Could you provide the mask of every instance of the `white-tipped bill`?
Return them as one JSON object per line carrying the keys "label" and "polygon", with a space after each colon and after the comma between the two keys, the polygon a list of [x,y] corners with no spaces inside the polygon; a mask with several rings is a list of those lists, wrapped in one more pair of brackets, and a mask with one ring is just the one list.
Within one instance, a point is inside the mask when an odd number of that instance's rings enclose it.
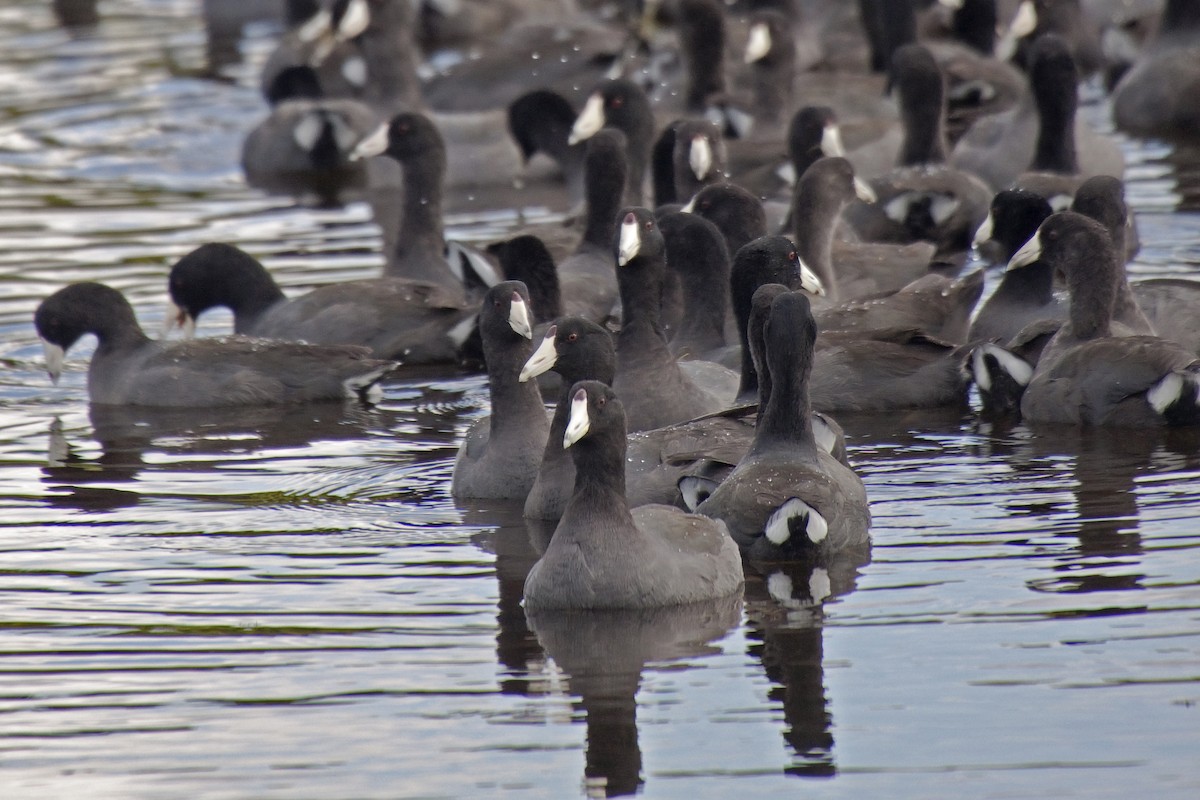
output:
{"label": "white-tipped bill", "polygon": [[586,391],[582,388],[577,391],[572,399],[569,419],[563,442],[564,449],[568,448],[586,435],[590,428],[590,420],[588,412],[588,399]]}
{"label": "white-tipped bill", "polygon": [[510,303],[509,324],[511,329],[518,334],[528,339],[532,339],[532,327],[527,303],[518,293],[514,292]]}
{"label": "white-tipped bill", "polygon": [[302,43],[308,44],[314,42],[324,35],[332,34],[331,17],[327,9],[322,8],[297,29],[297,36]]}
{"label": "white-tipped bill", "polygon": [[168,300],[167,307],[162,326],[162,337],[165,338],[176,327],[180,328],[185,339],[190,339],[194,337],[196,325],[196,320],[183,308]]}
{"label": "white-tipped bill", "polygon": [[822,154],[827,157],[841,157],[845,155],[845,149],[841,138],[839,126],[835,123],[827,123],[823,129],[820,146]]}
{"label": "white-tipped bill", "polygon": [[994,232],[994,214],[990,212],[983,222],[976,231],[972,243],[973,247],[977,248],[991,239]]}
{"label": "white-tipped bill", "polygon": [[51,380],[55,384],[57,384],[62,373],[65,359],[65,350],[60,346],[43,339],[42,342],[46,369]]}
{"label": "white-tipped bill", "polygon": [[770,52],[772,45],[771,35],[768,26],[764,23],[755,23],[750,29],[747,44],[744,55],[744,63],[750,64],[762,59]]}
{"label": "white-tipped bill", "polygon": [[555,344],[557,329],[556,325],[551,325],[544,337],[542,342],[526,362],[519,373],[519,382],[525,382],[546,372],[552,368],[557,360],[557,352]]}
{"label": "white-tipped bill", "polygon": [[606,120],[604,109],[604,97],[597,91],[589,96],[582,110],[573,125],[568,138],[568,144],[573,145],[590,138],[604,127]]}
{"label": "white-tipped bill", "polygon": [[996,58],[1002,61],[1009,61],[1016,51],[1017,41],[1035,30],[1038,24],[1038,17],[1036,9],[1032,0],[1023,0],[1020,5],[1010,25],[997,42],[995,50]]}
{"label": "white-tipped bill", "polygon": [[624,266],[637,256],[640,250],[641,239],[638,220],[635,218],[626,220],[621,223],[618,245],[617,262],[618,266]]}
{"label": "white-tipped bill", "polygon": [[1011,271],[1031,264],[1040,259],[1043,251],[1040,235],[1041,228],[1011,257],[1006,267],[1006,271]]}
{"label": "white-tipped bill", "polygon": [[827,293],[819,277],[802,260],[798,259],[799,263],[800,281],[800,288],[809,293],[815,296],[823,296]]}
{"label": "white-tipped bill", "polygon": [[705,179],[712,167],[713,161],[713,154],[711,145],[707,137],[703,135],[697,135],[692,139],[689,149],[688,163],[693,173],[699,181]]}
{"label": "white-tipped bill", "polygon": [[358,142],[348,155],[349,161],[355,161],[382,154],[388,149],[389,129],[388,123],[384,123]]}
{"label": "white-tipped bill", "polygon": [[857,176],[855,176],[853,181],[856,195],[858,199],[866,203],[875,203],[878,199],[877,195],[870,185]]}
{"label": "white-tipped bill", "polygon": [[351,40],[364,32],[370,23],[370,11],[366,0],[350,0],[345,12],[339,20],[335,35],[338,41],[343,42]]}

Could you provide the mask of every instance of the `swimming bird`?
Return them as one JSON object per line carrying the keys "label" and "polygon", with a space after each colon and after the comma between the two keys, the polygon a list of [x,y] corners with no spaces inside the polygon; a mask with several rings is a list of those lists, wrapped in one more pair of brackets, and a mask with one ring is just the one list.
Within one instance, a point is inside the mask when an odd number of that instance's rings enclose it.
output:
{"label": "swimming bird", "polygon": [[630,510],[625,497],[625,461],[626,434],[624,408],[616,392],[598,381],[583,381],[572,386],[570,414],[563,445],[571,451],[576,470],[573,493],[543,557],[532,567],[525,583],[524,601],[530,609],[563,608],[643,608],[674,605],[730,595],[740,591],[743,581],[741,558],[723,523],[666,506],[650,505]]}
{"label": "swimming bird", "polygon": [[47,369],[54,382],[60,377],[65,353],[84,335],[95,334],[99,343],[88,369],[88,395],[93,404],[199,407],[281,404],[334,400],[357,396],[366,399],[371,388],[397,365],[393,362],[369,358],[370,351],[363,347],[317,345],[237,337],[171,342],[152,341],[139,326],[132,307],[120,292],[100,283],[85,282],[68,285],[43,300],[35,312],[34,323],[45,349]]}
{"label": "swimming bird", "polygon": [[868,544],[870,516],[865,488],[857,474],[818,447],[812,432],[808,386],[816,346],[817,326],[805,294],[787,291],[774,299],[765,329],[765,356],[771,379],[770,397],[766,400],[749,454],[697,509],[699,513],[723,520],[740,549],[753,559],[796,559],[827,556],[843,549]]}

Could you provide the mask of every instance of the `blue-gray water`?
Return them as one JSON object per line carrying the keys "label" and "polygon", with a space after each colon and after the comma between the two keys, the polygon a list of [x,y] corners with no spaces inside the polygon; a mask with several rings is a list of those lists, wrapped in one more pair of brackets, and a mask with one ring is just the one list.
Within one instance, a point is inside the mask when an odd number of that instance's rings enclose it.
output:
{"label": "blue-gray water", "polygon": [[[91,414],[85,398],[86,347],[74,351],[60,387],[46,381],[30,315],[39,299],[70,280],[102,279],[128,292],[147,328],[161,321],[168,264],[203,240],[230,240],[258,255],[289,290],[378,273],[380,243],[366,206],[314,211],[245,188],[236,162],[241,136],[262,113],[255,76],[276,29],[252,23],[239,43],[209,42],[197,0],[103,0],[99,27],[76,33],[58,26],[48,3],[20,0],[0,7],[0,604],[0,797],[13,798],[575,797],[638,789],[647,797],[1198,797],[1200,782],[1200,436],[1050,435],[996,428],[950,413],[842,419],[872,501],[874,546],[871,563],[825,574],[752,577],[743,606],[637,619],[548,621],[531,632],[519,603],[522,578],[536,556],[518,511],[493,506],[457,508],[446,492],[456,440],[487,403],[480,378],[436,370],[390,383],[378,409],[320,407],[283,411]],[[1200,266],[1200,160],[1152,143],[1128,142],[1132,200],[1140,214],[1143,248],[1135,274],[1191,274]],[[515,222],[516,208],[454,213],[453,231],[466,239]],[[227,330],[229,316],[214,315],[201,333]]]}

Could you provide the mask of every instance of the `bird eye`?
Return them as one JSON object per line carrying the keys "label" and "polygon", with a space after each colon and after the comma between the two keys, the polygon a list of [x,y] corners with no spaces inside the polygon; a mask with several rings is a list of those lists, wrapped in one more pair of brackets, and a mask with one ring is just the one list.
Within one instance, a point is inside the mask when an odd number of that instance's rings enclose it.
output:
{"label": "bird eye", "polygon": [[599,407],[603,407],[606,403],[606,398],[604,397],[599,397],[597,400],[597,406]]}
{"label": "bird eye", "polygon": [[798,258],[796,251],[790,251],[788,255],[788,260],[795,262]]}
{"label": "bird eye", "polygon": [[648,221],[644,224],[645,230],[649,230],[653,229],[654,225],[653,221]]}
{"label": "bird eye", "polygon": [[623,105],[624,99],[619,96],[615,96],[609,99],[609,106],[614,109],[619,108]]}
{"label": "bird eye", "polygon": [[568,341],[573,342],[577,340],[578,338],[578,334],[573,332],[567,336]]}

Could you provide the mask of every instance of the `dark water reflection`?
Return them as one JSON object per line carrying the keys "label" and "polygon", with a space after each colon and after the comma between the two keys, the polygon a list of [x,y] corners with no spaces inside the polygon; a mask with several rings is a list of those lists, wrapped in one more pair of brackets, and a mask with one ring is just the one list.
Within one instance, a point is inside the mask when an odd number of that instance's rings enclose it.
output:
{"label": "dark water reflection", "polygon": [[[742,606],[622,619],[590,615],[527,620],[520,602],[524,578],[550,532],[527,524],[513,504],[456,505],[446,493],[454,448],[469,424],[487,410],[480,377],[436,370],[398,376],[376,408],[336,404],[289,410],[141,412],[86,407],[86,346],[73,353],[60,387],[47,383],[29,316],[39,299],[69,280],[101,279],[126,291],[148,330],[161,322],[168,264],[204,240],[232,240],[262,258],[287,291],[378,274],[380,239],[366,204],[316,210],[247,190],[236,165],[241,136],[263,112],[256,72],[275,38],[276,0],[107,0],[101,3],[23,0],[0,7],[0,244],[0,793],[5,797],[569,797],[638,792],[650,797],[1059,797],[1200,797],[1200,531],[1200,444],[1192,434],[1065,434],[974,418],[968,409],[840,419],[873,502],[873,550],[817,569],[751,567]],[[1153,142],[1127,142],[1131,202],[1138,211],[1144,247],[1132,269],[1137,276],[1194,275],[1200,262],[1200,155]],[[450,230],[467,240],[550,214],[538,197],[511,193],[450,197]],[[200,334],[228,331],[230,318],[212,315]],[[1103,126],[1104,106],[1086,109]]]}

